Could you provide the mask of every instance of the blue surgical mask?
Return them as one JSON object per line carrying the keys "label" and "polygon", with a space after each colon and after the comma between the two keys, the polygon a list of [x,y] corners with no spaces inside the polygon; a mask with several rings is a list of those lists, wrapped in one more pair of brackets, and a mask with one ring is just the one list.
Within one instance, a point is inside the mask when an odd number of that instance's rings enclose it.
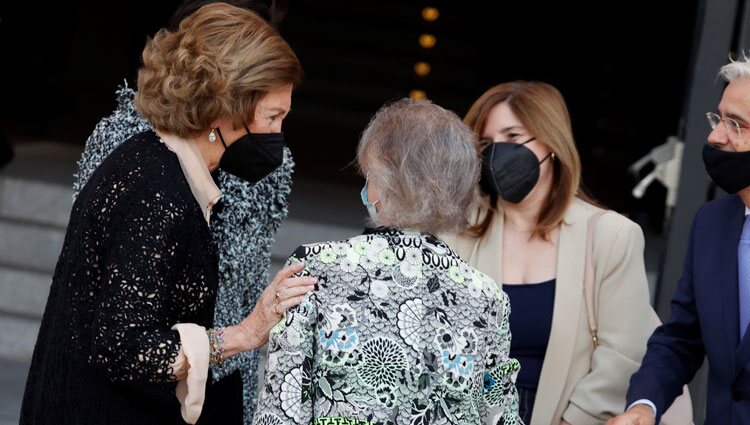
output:
{"label": "blue surgical mask", "polygon": [[371,220],[375,221],[377,218],[377,210],[375,206],[379,201],[375,201],[375,203],[370,203],[368,196],[368,187],[367,181],[361,191],[361,200],[363,204],[366,207]]}

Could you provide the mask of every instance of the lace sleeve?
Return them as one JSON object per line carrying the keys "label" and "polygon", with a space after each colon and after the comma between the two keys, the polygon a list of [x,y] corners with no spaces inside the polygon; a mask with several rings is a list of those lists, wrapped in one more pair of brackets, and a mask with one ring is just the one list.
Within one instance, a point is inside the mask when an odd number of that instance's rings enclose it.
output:
{"label": "lace sleeve", "polygon": [[90,360],[104,369],[109,379],[115,382],[163,383],[175,380],[171,366],[180,349],[180,339],[177,331],[171,329],[177,318],[169,312],[175,307],[171,297],[178,287],[177,278],[184,280],[184,275],[179,269],[185,247],[178,243],[179,235],[190,234],[183,224],[186,213],[180,203],[151,188],[148,194],[125,208],[126,212],[113,224],[114,228],[108,239],[102,242],[107,245],[98,266],[102,270],[101,285],[93,326],[93,353]]}
{"label": "lace sleeve", "polygon": [[510,309],[509,299],[505,293],[499,292],[499,297],[494,300],[494,304],[490,309],[490,316],[488,322],[489,332],[487,346],[487,357],[485,363],[484,394],[485,424],[493,424],[514,425],[523,423],[518,414],[518,396],[515,382],[520,366],[518,361],[509,356],[511,336],[509,323]]}

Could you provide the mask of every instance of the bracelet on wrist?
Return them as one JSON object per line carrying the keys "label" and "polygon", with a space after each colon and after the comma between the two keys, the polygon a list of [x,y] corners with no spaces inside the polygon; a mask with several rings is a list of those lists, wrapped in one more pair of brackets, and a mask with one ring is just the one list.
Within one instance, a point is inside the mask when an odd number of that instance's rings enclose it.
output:
{"label": "bracelet on wrist", "polygon": [[214,366],[223,367],[224,361],[225,359],[223,355],[224,351],[224,341],[223,336],[224,332],[224,328],[212,328],[207,330],[209,341],[209,365]]}

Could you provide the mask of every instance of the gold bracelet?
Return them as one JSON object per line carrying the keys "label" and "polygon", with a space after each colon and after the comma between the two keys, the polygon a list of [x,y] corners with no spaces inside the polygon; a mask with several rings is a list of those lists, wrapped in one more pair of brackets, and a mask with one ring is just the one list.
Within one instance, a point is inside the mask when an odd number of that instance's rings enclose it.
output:
{"label": "gold bracelet", "polygon": [[209,338],[209,365],[214,366],[223,367],[225,358],[223,357],[224,347],[224,339],[223,341],[224,328],[213,328],[206,330]]}

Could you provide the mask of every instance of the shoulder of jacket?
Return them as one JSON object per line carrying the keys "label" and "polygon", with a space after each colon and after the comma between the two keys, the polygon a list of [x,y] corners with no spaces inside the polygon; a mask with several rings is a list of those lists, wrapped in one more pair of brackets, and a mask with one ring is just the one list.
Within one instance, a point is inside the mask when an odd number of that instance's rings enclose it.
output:
{"label": "shoulder of jacket", "polygon": [[608,235],[611,237],[616,237],[616,235],[624,231],[631,232],[642,232],[641,228],[638,224],[621,214],[615,211],[599,207],[584,201],[580,199],[576,198],[570,208],[576,209],[576,215],[586,221],[590,220],[595,214],[600,214],[596,224],[595,231],[597,235]]}
{"label": "shoulder of jacket", "polygon": [[171,202],[189,205],[193,197],[187,182],[182,178],[182,170],[177,160],[165,146],[161,144],[156,136],[151,131],[137,134],[130,138],[113,152],[102,165],[109,168],[108,172],[119,175],[119,184],[130,186],[131,196],[149,196],[154,193],[154,202]]}
{"label": "shoulder of jacket", "polygon": [[352,237],[344,239],[338,240],[321,241],[319,242],[304,244],[303,246],[310,249],[324,249],[329,248],[338,250],[340,247],[350,245],[353,247],[358,243],[367,242],[367,235],[357,235]]}
{"label": "shoulder of jacket", "polygon": [[[468,227],[463,229],[454,231],[450,233],[441,233],[436,236],[441,240],[456,253],[461,257],[469,254],[476,243],[480,242],[492,234],[492,229],[488,229],[484,235],[480,236],[469,234]],[[473,206],[468,219],[468,225],[473,226],[481,222],[487,215],[490,211],[485,204]],[[501,214],[501,212],[496,211],[492,214]],[[493,220],[497,219],[496,215]]]}
{"label": "shoulder of jacket", "polygon": [[470,285],[480,286],[477,284],[481,281],[481,288],[484,293],[485,294],[503,302],[508,302],[508,295],[501,289],[501,285],[497,284],[490,276],[472,267],[464,261],[460,260],[465,267],[469,267],[473,271],[472,282]]}
{"label": "shoulder of jacket", "polygon": [[[366,235],[359,235],[353,237],[341,240],[324,241],[304,244],[298,246],[290,256],[300,261],[306,261],[306,267],[310,266],[314,264],[322,263],[321,266],[324,266],[340,257],[350,256],[349,251],[354,249],[358,242],[366,242]],[[322,254],[324,258],[320,258]]]}
{"label": "shoulder of jacket", "polygon": [[695,215],[696,219],[702,219],[707,216],[713,216],[717,214],[721,214],[728,209],[740,208],[744,208],[744,205],[738,196],[734,194],[730,195],[722,196],[716,198],[701,205]]}

